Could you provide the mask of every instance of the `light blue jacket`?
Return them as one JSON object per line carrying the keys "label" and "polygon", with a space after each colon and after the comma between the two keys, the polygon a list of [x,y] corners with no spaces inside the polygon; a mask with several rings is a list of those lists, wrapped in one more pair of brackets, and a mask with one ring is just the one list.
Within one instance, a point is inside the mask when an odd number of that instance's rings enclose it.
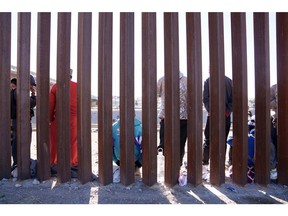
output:
{"label": "light blue jacket", "polygon": [[[138,161],[142,164],[142,127],[141,122],[137,119],[135,117],[134,122],[134,160],[135,162]],[[112,125],[113,145],[113,160],[115,163],[119,160],[120,162],[120,120],[118,120]]]}

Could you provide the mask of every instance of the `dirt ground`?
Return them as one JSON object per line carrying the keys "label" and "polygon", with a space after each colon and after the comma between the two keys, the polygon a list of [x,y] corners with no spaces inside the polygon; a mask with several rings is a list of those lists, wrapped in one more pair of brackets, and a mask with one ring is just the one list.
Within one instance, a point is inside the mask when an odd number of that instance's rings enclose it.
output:
{"label": "dirt ground", "polygon": [[[100,184],[97,178],[93,181],[82,185],[77,179],[72,179],[70,182],[59,184],[55,177],[41,183],[34,179],[23,180],[21,181],[14,178],[0,180],[0,204],[288,204],[288,187],[284,185],[270,184],[265,187],[255,184],[248,184],[243,187],[233,184],[228,176],[225,183],[219,187],[209,184],[209,182],[203,181],[203,184],[196,187],[189,185],[182,186],[176,185],[171,188],[160,182],[150,187],[143,184],[141,179],[136,179],[132,185],[126,186],[120,183],[114,183],[104,186]],[[93,173],[97,175],[97,153],[96,149],[97,143],[97,133],[93,132],[92,137],[93,146],[92,150],[93,154]],[[36,149],[36,132],[33,133],[32,149]],[[8,205],[0,205],[0,209],[3,207]],[[288,205],[279,205],[287,207]]]}
{"label": "dirt ground", "polygon": [[145,185],[141,181],[137,181],[133,184],[129,186],[125,186],[120,183],[113,183],[106,186],[101,185],[98,180],[84,184],[80,184],[77,179],[72,179],[70,182],[58,184],[56,178],[52,178],[39,184],[32,179],[20,181],[13,181],[13,179],[5,180],[0,180],[0,203],[3,204],[288,204],[288,187],[275,184],[271,184],[266,187],[263,187],[256,184],[249,184],[243,187],[235,185],[229,182],[217,187],[204,182],[201,186],[194,187],[190,185],[182,186],[177,185],[172,188],[168,187],[161,183],[158,183],[150,187]]}

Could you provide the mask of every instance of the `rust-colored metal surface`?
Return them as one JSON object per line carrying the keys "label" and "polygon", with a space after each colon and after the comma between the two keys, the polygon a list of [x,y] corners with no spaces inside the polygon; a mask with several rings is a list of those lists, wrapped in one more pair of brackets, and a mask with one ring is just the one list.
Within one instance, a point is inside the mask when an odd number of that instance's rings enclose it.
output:
{"label": "rust-colored metal surface", "polygon": [[[210,12],[208,16],[209,20],[209,38],[211,115],[210,140],[210,183],[219,186],[225,182],[225,100],[225,81],[223,13]],[[255,94],[256,132],[255,175],[256,183],[265,186],[269,184],[270,158],[270,102],[269,14],[256,12],[254,16]],[[157,182],[157,64],[156,13],[142,12],[142,104],[143,148],[143,183],[150,186]],[[180,148],[179,93],[179,44],[178,13],[165,12],[164,17],[164,38],[165,114],[165,185],[173,187],[177,182],[180,165],[179,155]],[[202,109],[202,68],[201,13],[188,12],[186,16],[188,99],[188,183],[196,186],[202,183]],[[231,13],[233,87],[233,182],[242,186],[246,185],[247,153],[247,106],[247,63],[246,18],[245,13]],[[113,13],[101,13],[99,15],[98,78],[98,146],[99,180],[101,184],[106,185],[113,182],[112,151],[112,93]],[[134,12],[121,12],[120,17],[120,127],[121,183],[127,186],[134,182],[134,92]],[[91,141],[91,73],[92,13],[78,13],[78,65],[77,69],[78,91],[78,137],[79,179],[83,184],[92,180]],[[71,180],[70,162],[70,73],[71,13],[61,12],[58,15],[57,38],[57,127],[58,181],[63,183]],[[31,23],[31,13],[22,12],[18,14],[17,43],[17,135],[18,179],[22,180],[30,178],[30,136],[31,132],[29,92]],[[50,178],[49,145],[49,113],[50,55],[51,13],[38,13],[37,36],[37,114],[36,118],[37,136],[37,178],[42,181]],[[288,185],[288,149],[287,145],[288,139],[287,127],[288,121],[287,93],[288,71],[287,51],[288,41],[288,13],[276,13],[277,33],[277,72],[278,96],[278,183]],[[10,105],[11,41],[11,13],[0,13],[0,84],[1,88],[0,107],[0,129],[2,138],[0,149],[6,149],[0,153],[0,178],[11,178]]]}
{"label": "rust-colored metal surface", "polygon": [[202,101],[202,56],[201,23],[201,13],[186,13],[187,51],[187,77],[188,81],[187,85],[188,91],[187,98],[188,130],[188,144],[187,148],[188,154],[187,166],[188,176],[188,182],[195,186],[196,186],[202,183],[202,146],[203,138]]}
{"label": "rust-colored metal surface", "polygon": [[113,31],[113,13],[99,13],[99,36],[98,59],[98,124],[98,147],[99,179],[102,184],[105,185],[112,183],[113,179],[112,170],[112,159],[113,143],[111,138],[112,136],[112,64],[112,53],[113,45],[112,47]]}
{"label": "rust-colored metal surface", "polygon": [[18,13],[18,21],[17,44],[17,107],[17,144],[18,178],[21,179],[26,179],[30,178],[30,147],[31,139],[30,106],[30,93],[29,89],[30,85],[30,48],[31,26],[31,13],[24,13],[20,12],[22,13]]}
{"label": "rust-colored metal surface", "polygon": [[36,112],[37,144],[37,178],[41,181],[46,180],[50,178],[50,153],[49,120],[49,100],[46,99],[49,98],[50,82],[50,43],[51,21],[51,13],[38,13],[37,34],[37,78],[36,76],[37,84],[37,101]]}
{"label": "rust-colored metal surface", "polygon": [[277,43],[277,76],[278,98],[278,138],[277,142],[278,146],[278,179],[278,183],[285,185],[288,185],[288,174],[287,170],[288,164],[288,135],[287,131],[288,125],[288,102],[287,104],[288,98],[288,63],[287,59],[288,53],[288,28],[287,30],[288,22],[288,13],[276,13]]}
{"label": "rust-colored metal surface", "polygon": [[255,75],[255,121],[256,127],[255,134],[255,142],[256,146],[255,155],[255,182],[262,185],[266,185],[269,183],[270,175],[270,165],[269,161],[270,157],[270,139],[271,141],[270,132],[270,79],[269,40],[269,13],[254,13],[254,41]]}
{"label": "rust-colored metal surface", "polygon": [[71,13],[59,12],[58,15],[57,42],[57,89],[56,96],[57,104],[56,102],[57,118],[57,153],[58,157],[57,177],[60,182],[66,182],[71,179],[70,162],[70,151],[71,153],[70,144],[70,52],[71,30]]}
{"label": "rust-colored metal surface", "polygon": [[134,107],[134,12],[125,13],[127,12],[121,12],[120,15],[120,147],[120,156],[121,170],[120,175],[121,183],[127,186],[134,182],[134,173],[135,169],[134,160],[134,118],[135,114]]}
{"label": "rust-colored metal surface", "polygon": [[247,53],[246,30],[246,17],[245,13],[231,13],[231,26],[232,48],[232,70],[233,80],[233,147],[232,151],[233,157],[233,182],[242,186],[247,183],[247,171],[248,149],[248,142],[247,138],[248,126],[248,105],[247,82]]}
{"label": "rust-colored metal surface", "polygon": [[0,149],[1,149],[0,156],[0,179],[5,178],[10,178],[11,174],[11,136],[10,127],[11,123],[10,116],[10,79],[11,57],[11,13],[0,13],[0,29],[1,27],[0,36],[0,120],[1,118],[0,125],[1,136]]}
{"label": "rust-colored metal surface", "polygon": [[143,174],[143,181],[146,185],[151,186],[157,182],[157,116],[157,92],[156,88],[157,84],[157,58],[156,25],[156,13],[142,13],[142,115],[143,141],[143,164],[142,168]]}
{"label": "rust-colored metal surface", "polygon": [[177,184],[178,179],[179,175],[180,163],[180,128],[179,105],[179,41],[178,18],[178,13],[170,13],[164,12],[164,65],[165,95],[165,113],[164,132],[165,154],[165,184],[171,187]]}
{"label": "rust-colored metal surface", "polygon": [[78,151],[79,173],[78,178],[83,184],[88,182],[92,180],[92,176],[91,135],[91,48],[92,26],[92,12],[86,13],[78,13],[78,58],[77,77],[78,87],[77,91],[78,96],[77,101],[77,122],[78,144]]}
{"label": "rust-colored metal surface", "polygon": [[224,43],[223,20],[223,13],[212,13],[212,12],[208,14],[209,24],[209,40],[210,62],[210,98],[211,110],[210,117],[211,121],[210,128],[210,140],[211,138],[210,147],[210,180],[211,184],[219,186],[225,182],[225,114],[225,82],[224,78],[225,74],[224,55]]}

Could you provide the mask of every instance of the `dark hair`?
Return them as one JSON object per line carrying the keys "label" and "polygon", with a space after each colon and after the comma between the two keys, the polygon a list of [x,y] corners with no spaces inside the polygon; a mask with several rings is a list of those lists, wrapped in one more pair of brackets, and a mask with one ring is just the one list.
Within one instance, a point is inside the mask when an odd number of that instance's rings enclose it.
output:
{"label": "dark hair", "polygon": [[36,86],[36,83],[34,78],[31,74],[30,76],[30,85]]}
{"label": "dark hair", "polygon": [[18,79],[15,78],[11,79],[11,83],[17,85],[17,80]]}

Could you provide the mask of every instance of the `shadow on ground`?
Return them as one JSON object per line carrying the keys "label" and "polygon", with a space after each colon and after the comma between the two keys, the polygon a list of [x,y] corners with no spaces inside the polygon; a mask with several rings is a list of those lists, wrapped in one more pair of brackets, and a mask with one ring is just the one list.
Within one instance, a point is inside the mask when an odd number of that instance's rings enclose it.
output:
{"label": "shadow on ground", "polygon": [[155,184],[151,187],[147,186],[140,181],[136,181],[132,185],[126,186],[120,183],[114,183],[104,186],[100,184],[98,180],[84,184],[81,184],[77,179],[73,179],[69,182],[58,184],[56,178],[52,178],[48,180],[37,184],[33,179],[19,181],[11,179],[0,181],[0,203],[3,204],[288,204],[288,187],[283,185],[275,184],[270,184],[265,187],[255,184],[248,184],[243,187],[230,183],[226,183],[218,187],[209,184],[205,182],[197,187],[189,185],[182,186],[176,185],[172,188],[159,183]]}

